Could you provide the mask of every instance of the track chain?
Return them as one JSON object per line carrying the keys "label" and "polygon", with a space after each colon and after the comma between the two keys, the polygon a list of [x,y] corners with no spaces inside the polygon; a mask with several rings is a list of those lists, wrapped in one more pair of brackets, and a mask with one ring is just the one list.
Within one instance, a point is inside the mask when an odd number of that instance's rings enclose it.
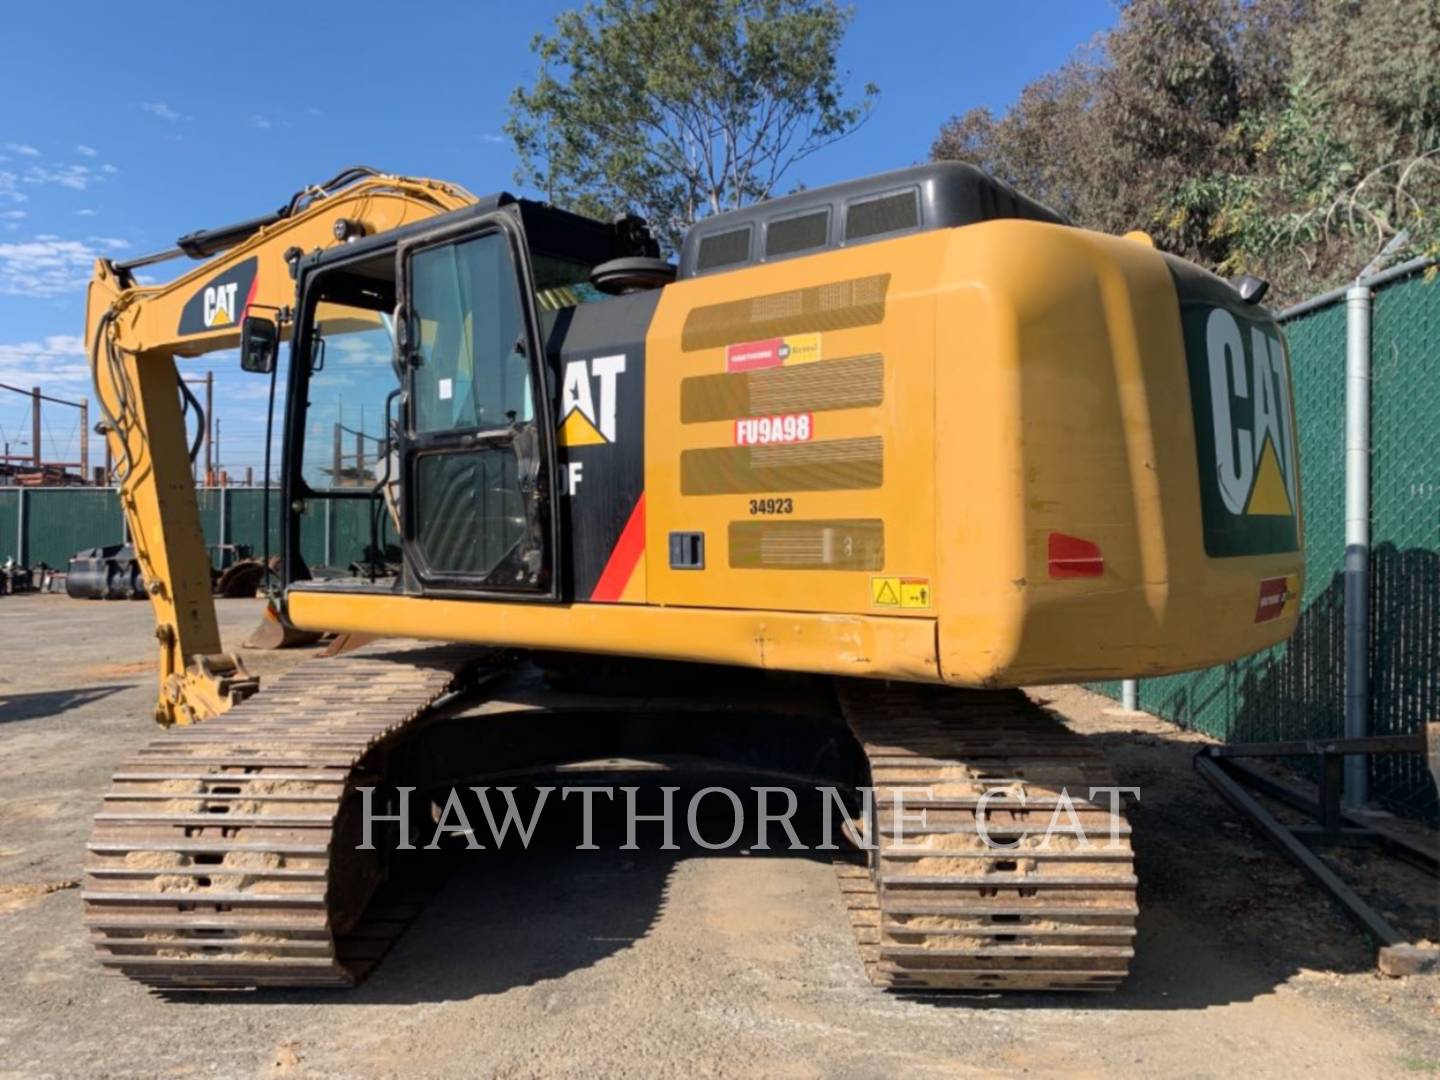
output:
{"label": "track chain", "polygon": [[382,641],[338,658],[313,658],[282,675],[266,690],[202,725],[173,728],[152,741],[115,773],[87,846],[84,889],[85,920],[104,965],[153,987],[174,989],[353,985],[373,968],[423,904],[424,882],[413,874],[388,886],[385,860],[355,851],[359,836],[357,784],[384,785],[382,752],[463,679],[478,657],[475,649]]}
{"label": "track chain", "polygon": [[[841,710],[868,757],[876,800],[871,826],[879,841],[866,863],[837,862],[839,883],[868,975],[876,985],[897,990],[1093,991],[1114,989],[1125,978],[1133,952],[1137,903],[1129,827],[1102,793],[1092,803],[1089,790],[1113,783],[1101,754],[1018,691],[974,691],[856,680],[839,684]],[[1093,847],[1079,844],[1073,832],[1057,831],[1044,845],[1044,833],[1065,790]],[[996,848],[987,845],[978,828],[981,796],[993,791],[983,819]],[[905,788],[904,823],[896,823],[894,789]],[[1070,827],[1070,818],[1062,809],[1058,824]]]}

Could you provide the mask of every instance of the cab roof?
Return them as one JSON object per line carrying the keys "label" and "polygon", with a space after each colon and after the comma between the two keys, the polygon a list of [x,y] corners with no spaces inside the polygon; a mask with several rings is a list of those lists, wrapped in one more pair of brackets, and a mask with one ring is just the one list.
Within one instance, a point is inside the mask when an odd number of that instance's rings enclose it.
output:
{"label": "cab roof", "polygon": [[678,276],[682,279],[929,230],[962,226],[998,219],[1018,218],[1062,225],[1071,224],[1063,216],[971,164],[949,161],[934,162],[788,195],[706,218],[687,231],[681,250]]}

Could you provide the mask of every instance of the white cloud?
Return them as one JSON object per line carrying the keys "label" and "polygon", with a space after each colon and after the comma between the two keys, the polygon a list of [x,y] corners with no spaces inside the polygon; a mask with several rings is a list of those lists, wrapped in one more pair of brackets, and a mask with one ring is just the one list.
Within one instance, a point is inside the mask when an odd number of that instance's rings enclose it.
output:
{"label": "white cloud", "polygon": [[40,341],[31,341],[8,344],[0,343],[0,382],[25,385],[43,377],[46,385],[61,382],[88,384],[90,375],[83,338],[71,335],[51,335]]}
{"label": "white cloud", "polygon": [[99,182],[100,178],[93,173],[88,166],[78,164],[66,165],[55,168],[37,164],[28,166],[20,178],[25,184],[44,185],[53,184],[73,190],[84,191],[92,183]]}
{"label": "white cloud", "polygon": [[100,167],[100,171],[108,175],[112,175],[118,173],[119,169],[112,165],[107,163]]}
{"label": "white cloud", "polygon": [[87,241],[112,249],[125,249],[130,247],[129,242],[123,239],[112,237],[91,235],[86,237]]}
{"label": "white cloud", "polygon": [[9,210],[0,213],[0,220],[6,220],[17,221],[27,217],[27,212],[22,210]]}
{"label": "white cloud", "polygon": [[486,133],[480,136],[481,141],[490,144],[502,144],[508,141],[504,134]]}
{"label": "white cloud", "polygon": [[0,294],[37,298],[51,297],[81,289],[89,279],[92,266],[99,253],[97,248],[79,240],[63,240],[53,235],[44,234],[27,241],[0,244]]}
{"label": "white cloud", "polygon": [[268,129],[273,126],[272,122],[268,117],[257,114],[250,117],[250,125],[259,129]]}
{"label": "white cloud", "polygon": [[181,115],[167,104],[162,102],[140,103],[139,109],[169,123],[173,123],[181,119]]}
{"label": "white cloud", "polygon": [[84,144],[78,144],[75,149],[78,153],[86,157],[92,158],[98,156],[98,151],[94,148]]}
{"label": "white cloud", "polygon": [[16,344],[0,344],[0,363],[14,363],[21,359],[32,356],[84,356],[86,351],[82,337],[71,335],[50,335],[41,342],[28,342]]}
{"label": "white cloud", "polygon": [[[248,380],[242,383],[227,386],[224,391],[224,400],[227,405],[232,401],[249,400],[268,400],[269,388],[268,380],[261,380]],[[264,412],[257,413],[259,419],[264,419]],[[328,381],[327,386],[332,384]]]}
{"label": "white cloud", "polygon": [[26,157],[38,157],[42,154],[38,149],[31,145],[20,143],[9,142],[5,144],[6,148],[13,153]]}
{"label": "white cloud", "polygon": [[76,216],[88,217],[95,216],[96,212],[94,209],[84,208],[76,211]]}
{"label": "white cloud", "polygon": [[18,175],[12,172],[0,171],[0,200],[8,199],[14,202],[27,202],[28,196],[18,190],[17,186],[19,181]]}

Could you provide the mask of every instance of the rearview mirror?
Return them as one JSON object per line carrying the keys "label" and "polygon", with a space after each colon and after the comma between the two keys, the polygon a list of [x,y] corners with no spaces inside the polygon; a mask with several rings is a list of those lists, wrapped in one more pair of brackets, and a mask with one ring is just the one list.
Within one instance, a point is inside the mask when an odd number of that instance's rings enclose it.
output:
{"label": "rearview mirror", "polygon": [[248,314],[243,320],[240,347],[240,360],[242,369],[247,372],[266,374],[274,370],[278,353],[279,335],[278,325],[268,317]]}

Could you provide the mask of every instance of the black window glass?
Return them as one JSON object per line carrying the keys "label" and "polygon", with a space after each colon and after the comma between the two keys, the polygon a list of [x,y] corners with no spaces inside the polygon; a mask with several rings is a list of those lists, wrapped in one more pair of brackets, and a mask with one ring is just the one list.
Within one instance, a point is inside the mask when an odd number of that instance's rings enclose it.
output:
{"label": "black window glass", "polygon": [[845,233],[846,242],[873,236],[918,227],[919,219],[917,192],[911,190],[851,204],[847,211]]}

